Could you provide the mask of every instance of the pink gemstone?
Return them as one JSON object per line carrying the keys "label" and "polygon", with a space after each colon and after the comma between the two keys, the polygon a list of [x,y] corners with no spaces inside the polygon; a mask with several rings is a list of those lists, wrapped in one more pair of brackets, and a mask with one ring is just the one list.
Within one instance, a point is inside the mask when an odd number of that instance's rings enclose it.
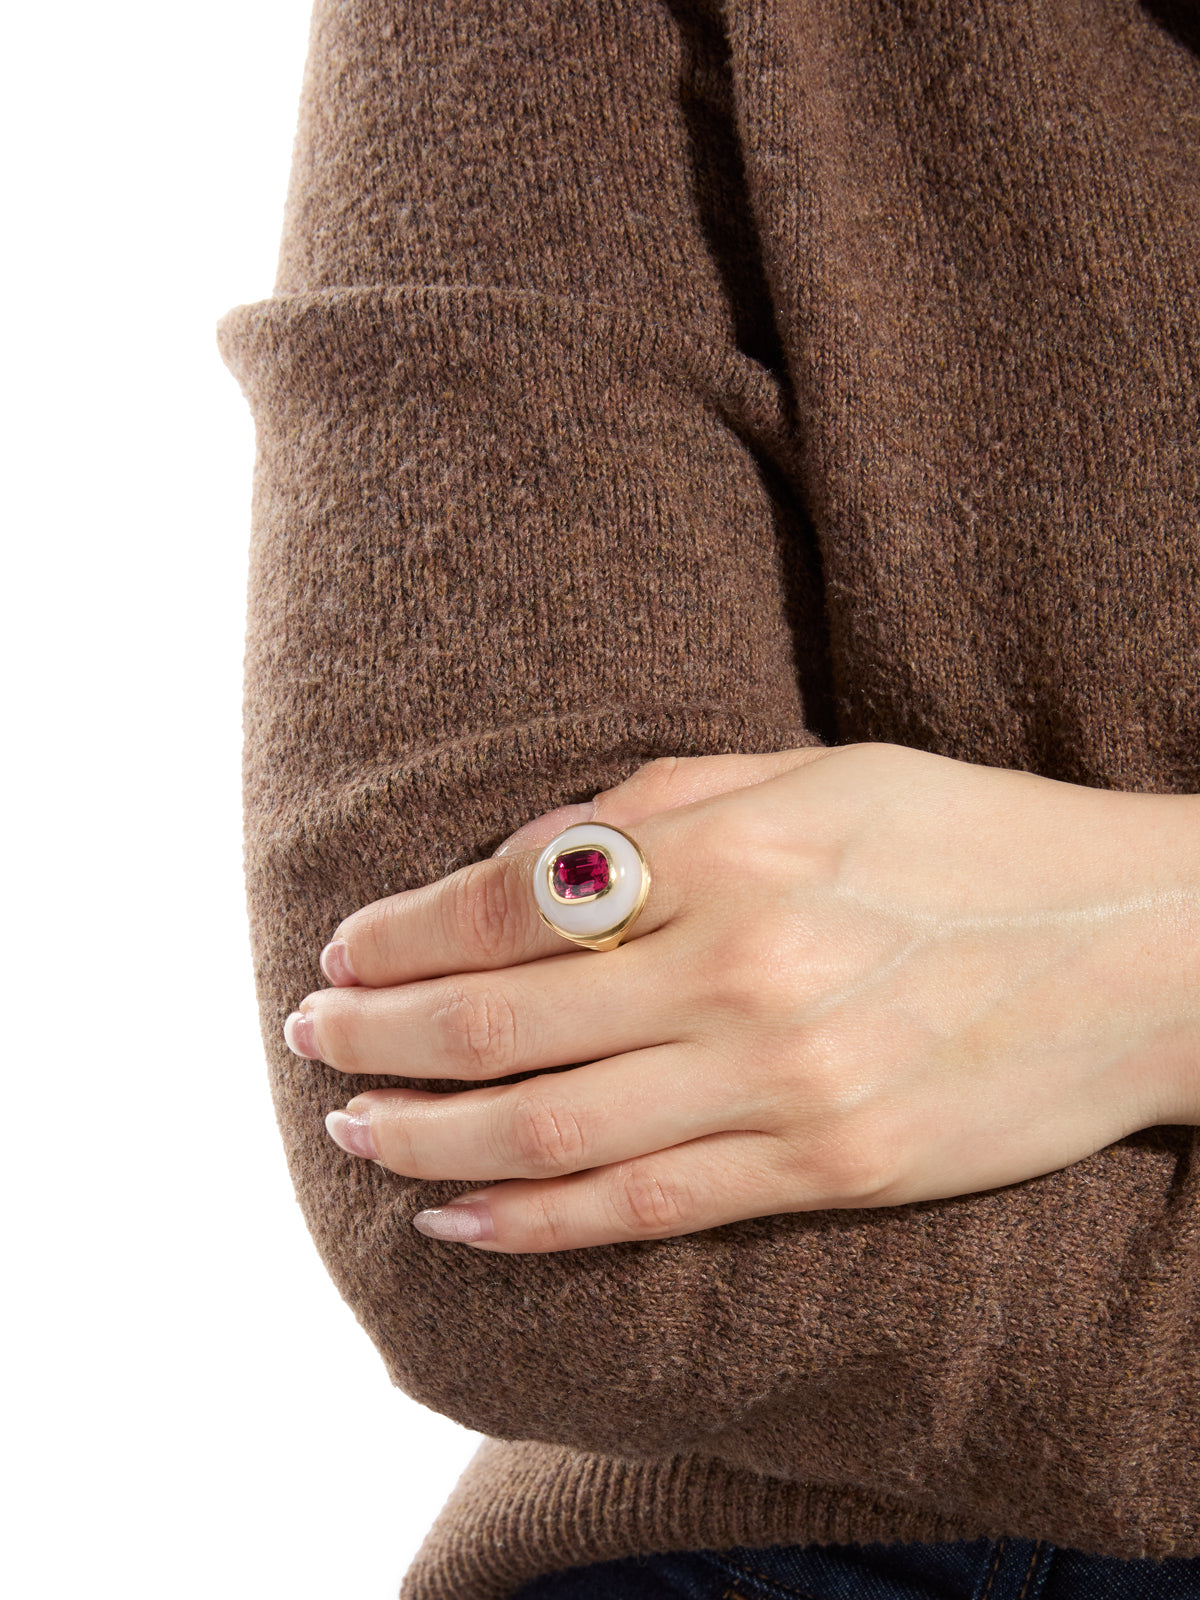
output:
{"label": "pink gemstone", "polygon": [[573,900],[595,897],[608,889],[610,882],[610,865],[604,853],[596,849],[580,848],[562,852],[555,858],[552,875],[554,890],[562,899]]}

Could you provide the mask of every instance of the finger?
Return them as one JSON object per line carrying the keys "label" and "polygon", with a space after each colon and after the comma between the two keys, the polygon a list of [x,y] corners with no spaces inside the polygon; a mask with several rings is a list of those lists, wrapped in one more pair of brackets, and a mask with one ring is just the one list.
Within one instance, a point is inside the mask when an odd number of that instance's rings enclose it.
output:
{"label": "finger", "polygon": [[818,1203],[787,1170],[783,1143],[769,1133],[738,1131],[716,1133],[650,1154],[557,1179],[509,1181],[460,1198],[439,1209],[418,1214],[413,1225],[428,1235],[503,1253],[538,1253],[675,1237],[753,1217],[806,1209]]}
{"label": "finger", "polygon": [[561,806],[528,822],[507,838],[493,853],[494,857],[530,850],[540,850],[559,833],[578,823],[594,820],[597,816],[595,799],[582,803]]}
{"label": "finger", "polygon": [[773,778],[832,752],[828,747],[814,746],[758,755],[736,754],[696,757],[663,756],[644,764],[619,785],[599,793],[591,802],[560,807],[525,824],[499,846],[495,856],[544,847],[557,833],[580,821],[597,820],[623,828],[666,810],[674,809]]}
{"label": "finger", "polygon": [[[755,1104],[752,1086],[730,1083],[726,1060],[688,1045],[666,1045],[507,1085],[450,1095],[405,1089],[370,1090],[350,1101],[343,1115],[369,1129],[374,1156],[391,1170],[413,1178],[478,1182],[518,1179],[550,1179],[636,1157],[734,1127],[751,1127],[771,1114],[766,1104]],[[329,1125],[337,1139],[337,1121]]]}
{"label": "finger", "polygon": [[[334,942],[343,946],[345,958],[360,984],[377,987],[444,975],[507,967],[572,950],[572,942],[551,930],[538,915],[532,878],[538,855],[531,851],[473,863],[438,881],[380,900],[352,914],[338,928]],[[679,891],[671,863],[682,847],[671,831],[649,818],[637,836],[653,865],[661,861],[667,869],[661,874],[652,871],[649,894],[630,937],[637,940],[666,923],[676,914]],[[589,952],[593,960],[602,953]]]}
{"label": "finger", "polygon": [[813,746],[759,754],[736,753],[697,757],[664,756],[643,765],[622,783],[595,796],[596,819],[621,827],[666,810],[671,810],[764,782],[834,753],[829,747]]}
{"label": "finger", "polygon": [[288,1021],[284,1036],[296,1053],[348,1073],[481,1081],[589,1061],[680,1039],[696,1026],[695,960],[679,941],[662,941],[635,940],[597,960],[595,953],[576,951],[492,973],[465,973],[382,988],[333,988],[311,993]]}

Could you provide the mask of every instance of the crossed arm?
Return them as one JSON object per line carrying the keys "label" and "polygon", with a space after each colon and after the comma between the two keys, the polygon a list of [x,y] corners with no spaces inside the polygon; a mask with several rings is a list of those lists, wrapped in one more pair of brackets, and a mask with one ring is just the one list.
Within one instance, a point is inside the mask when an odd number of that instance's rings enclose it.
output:
{"label": "crossed arm", "polygon": [[[1197,1493],[1195,1142],[1196,1102],[1196,795],[1115,794],[879,744],[835,747],[848,730],[900,731],[892,698],[835,700],[823,568],[800,490],[822,478],[798,458],[797,416],[811,435],[842,324],[819,307],[795,394],[778,359],[739,150],[727,53],[712,7],[538,4],[511,30],[501,6],[374,7],[317,1],[276,296],[229,315],[221,337],[259,426],[246,698],[248,898],[272,1089],[297,1195],[329,1271],[404,1391],[478,1431],[627,1459],[701,1453],[757,1475],[969,1510],[971,1526],[1032,1528],[1066,1546],[1191,1538]],[[527,917],[530,852],[563,822],[556,812],[483,861],[518,821],[600,792],[598,814],[639,838],[656,884],[633,939],[603,955],[565,948]],[[939,748],[1017,765],[1049,759],[998,680],[991,724],[946,701]],[[411,1226],[415,1211],[450,1212],[465,1190],[483,1191],[495,1235],[472,1250],[431,1243]],[[1190,723],[1125,768],[1083,763],[1055,770],[1191,775]],[[347,1104],[366,1119],[383,1166],[342,1154],[321,1121]],[[556,612],[545,579],[567,567],[572,605]],[[1179,476],[1160,491],[1165,527],[1177,512]],[[955,342],[928,306],[939,362]],[[604,139],[573,108],[602,106]],[[496,159],[518,126],[521,160]]]}

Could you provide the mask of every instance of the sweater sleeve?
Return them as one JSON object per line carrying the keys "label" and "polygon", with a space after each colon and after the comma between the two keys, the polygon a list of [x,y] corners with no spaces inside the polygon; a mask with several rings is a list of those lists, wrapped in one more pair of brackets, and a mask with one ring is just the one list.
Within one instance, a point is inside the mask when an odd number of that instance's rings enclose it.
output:
{"label": "sweater sleeve", "polygon": [[258,432],[248,643],[246,783],[252,903],[273,1038],[275,1011],[315,974],[310,946],[358,901],[439,876],[480,855],[528,816],[617,780],[654,754],[780,748],[818,740],[811,728],[830,721],[818,560],[794,492],[789,396],[741,178],[728,71],[716,29],[684,30],[669,2],[452,0],[449,4],[316,0],[275,295],[223,318],[219,344],[250,400]]}
{"label": "sweater sleeve", "polygon": [[674,1274],[696,1244],[510,1259],[431,1246],[408,1220],[470,1185],[410,1181],[341,1154],[324,1133],[323,1116],[361,1088],[403,1080],[353,1079],[290,1056],[280,1034],[287,1011],[322,980],[316,957],[340,918],[358,906],[481,859],[524,820],[618,782],[656,755],[778,750],[818,742],[830,719],[818,560],[794,485],[790,402],[743,187],[725,49],[718,28],[664,0],[412,0],[316,0],[275,293],[221,319],[219,348],[247,394],[257,430],[245,692],[245,800],[248,895],[263,1034],[277,1112],[300,1204],[328,1269],[405,1391],[473,1428],[510,1435],[583,1436],[600,1413],[572,1373],[621,1365],[629,1351],[597,1349],[596,1294],[633,1295],[652,1261]]}

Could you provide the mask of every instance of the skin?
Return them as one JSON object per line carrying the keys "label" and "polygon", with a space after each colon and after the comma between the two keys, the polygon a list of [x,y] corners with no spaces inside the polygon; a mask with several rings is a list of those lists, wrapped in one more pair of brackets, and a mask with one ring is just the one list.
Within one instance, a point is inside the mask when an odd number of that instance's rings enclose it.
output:
{"label": "skin", "polygon": [[[478,1190],[415,1221],[419,1229],[488,1250],[534,1253],[675,1236],[754,1216],[812,1209],[896,1205],[993,1189],[1061,1169],[1140,1128],[1200,1121],[1200,797],[1103,791],[882,743],[828,749],[656,760],[595,799],[595,819],[632,831],[653,869],[650,896],[628,939],[614,952],[580,950],[545,926],[536,915],[531,873],[540,849],[593,805],[562,808],[523,827],[494,857],[358,910],[340,924],[321,961],[332,986],[304,998],[284,1029],[292,1049],[346,1072],[463,1080],[462,1094],[386,1088],[356,1096],[329,1124],[339,1144],[410,1177],[473,1182]],[[471,1084],[532,1070],[545,1075],[482,1089]]]}

